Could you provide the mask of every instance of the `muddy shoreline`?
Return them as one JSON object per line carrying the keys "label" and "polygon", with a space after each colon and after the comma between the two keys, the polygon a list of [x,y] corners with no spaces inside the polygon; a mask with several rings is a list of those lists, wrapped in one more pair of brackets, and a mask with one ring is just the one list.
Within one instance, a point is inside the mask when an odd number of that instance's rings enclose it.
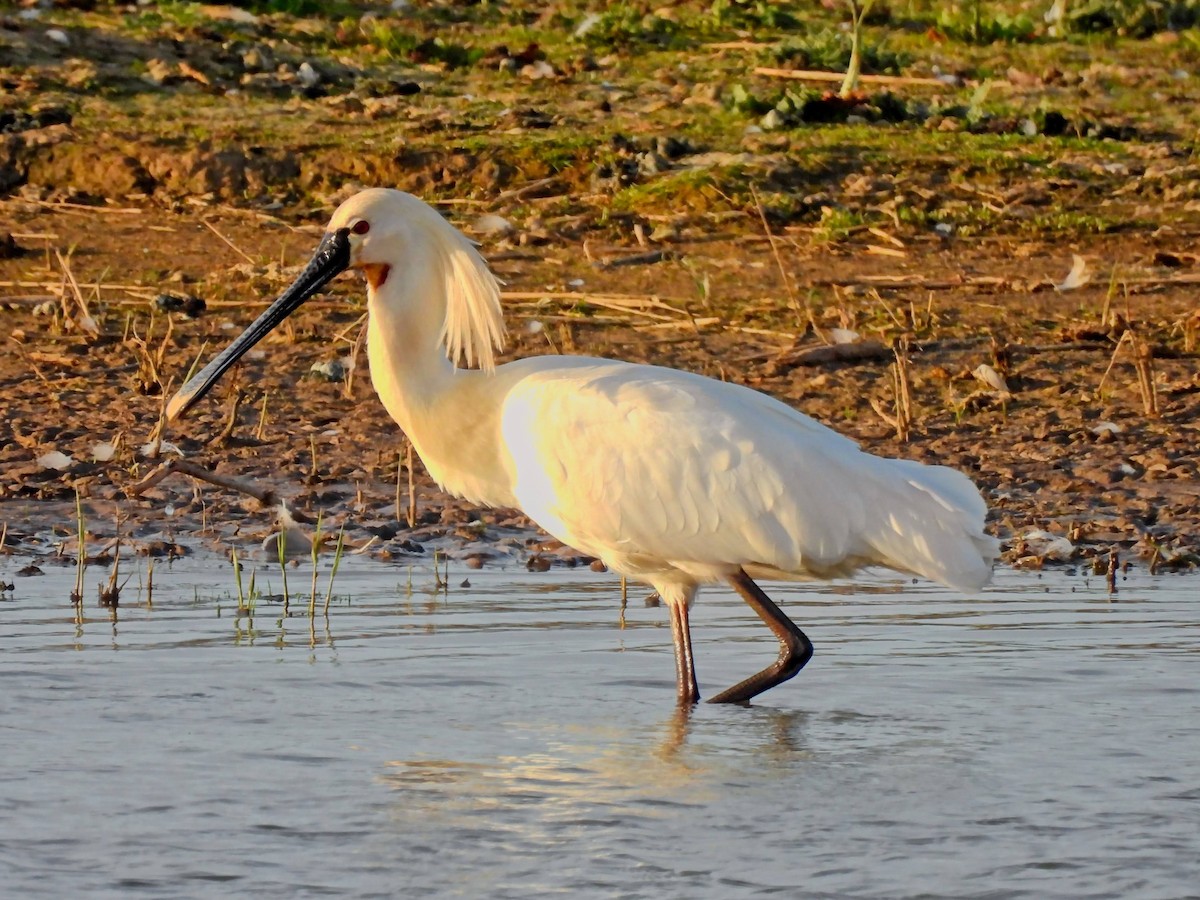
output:
{"label": "muddy shoreline", "polygon": [[[1200,305],[1200,172],[1191,137],[1200,125],[1200,53],[1166,24],[1146,21],[1099,44],[1090,34],[1035,30],[983,42],[947,19],[884,10],[869,22],[869,62],[901,82],[841,99],[752,68],[800,65],[795,42],[838,41],[837,11],[822,5],[798,26],[742,9],[735,21],[684,3],[667,18],[606,19],[580,34],[586,11],[571,4],[500,14],[489,5],[399,13],[382,3],[353,28],[337,17],[211,7],[132,12],[103,4],[66,4],[0,17],[1,74],[9,88],[0,106],[0,521],[4,572],[75,556],[77,492],[89,530],[88,553],[102,556],[119,531],[128,548],[149,554],[254,548],[274,531],[274,514],[247,497],[175,474],[135,498],[129,492],[163,461],[147,455],[166,395],[252,319],[310,254],[336,202],[363,185],[401,186],[424,196],[477,241],[505,284],[510,358],[547,353],[586,354],[673,366],[749,385],[786,401],[878,453],[959,467],[981,486],[1008,565],[1108,566],[1110,558],[1162,572],[1200,567]],[[364,353],[355,353],[364,309],[362,285],[345,276],[297,315],[187,420],[161,434],[165,453],[277,492],[293,510],[381,559],[427,559],[435,548],[475,564],[586,565],[590,561],[549,541],[513,510],[481,510],[442,495],[414,461],[412,525],[407,447],[372,392]]]}

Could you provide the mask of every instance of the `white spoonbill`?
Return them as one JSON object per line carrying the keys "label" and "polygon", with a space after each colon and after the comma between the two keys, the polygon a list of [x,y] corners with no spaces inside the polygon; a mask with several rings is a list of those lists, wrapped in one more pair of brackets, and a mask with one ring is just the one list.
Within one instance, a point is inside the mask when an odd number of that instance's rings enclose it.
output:
{"label": "white spoonbill", "polygon": [[853,442],[782,403],[748,388],[666,368],[596,358],[546,356],[493,365],[505,335],[497,281],[471,242],[424,202],[401,191],[370,188],[340,205],[314,255],[296,281],[231,344],[171,398],[167,416],[177,419],[210,389],[226,370],[294,310],[346,268],[364,269],[368,286],[368,352],[372,381],[387,411],[409,437],[433,478],[447,491],[480,504],[518,508],[563,543],[600,558],[610,569],[653,586],[669,609],[675,648],[679,701],[689,705],[699,699],[689,628],[689,611],[701,584],[725,580],[734,588],[780,639],[778,661],[711,699],[715,702],[743,702],[795,675],[812,656],[812,643],[751,578],[798,579],[828,577],[876,564],[918,574],[965,591],[981,588],[989,577],[998,542],[984,533],[985,503],[970,479],[953,469],[867,455]]}

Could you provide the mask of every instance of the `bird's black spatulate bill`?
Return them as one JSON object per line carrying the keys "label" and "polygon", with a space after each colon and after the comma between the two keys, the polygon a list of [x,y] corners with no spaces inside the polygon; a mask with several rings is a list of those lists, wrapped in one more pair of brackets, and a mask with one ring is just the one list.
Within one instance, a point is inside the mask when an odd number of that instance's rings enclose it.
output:
{"label": "bird's black spatulate bill", "polygon": [[340,229],[325,235],[307,266],[291,286],[280,295],[239,337],[192,378],[172,397],[167,406],[167,416],[170,421],[181,417],[210,390],[225,372],[281,322],[304,302],[319,291],[350,264],[349,229]]}

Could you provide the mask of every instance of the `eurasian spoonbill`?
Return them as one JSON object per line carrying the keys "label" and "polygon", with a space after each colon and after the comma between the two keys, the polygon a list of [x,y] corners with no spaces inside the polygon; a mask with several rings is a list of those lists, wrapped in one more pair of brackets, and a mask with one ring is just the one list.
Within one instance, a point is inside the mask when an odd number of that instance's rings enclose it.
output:
{"label": "eurasian spoonbill", "polygon": [[781,642],[777,662],[712,698],[713,702],[743,702],[795,675],[813,655],[810,640],[751,579],[820,579],[876,564],[920,575],[964,591],[978,590],[989,578],[998,543],[984,532],[985,503],[973,483],[957,470],[865,454],[855,443],[779,401],[745,387],[673,369],[593,358],[549,355],[494,365],[505,336],[498,283],[471,242],[424,202],[401,191],[370,188],[339,206],[312,258],[293,284],[234,341],[172,397],[167,415],[177,419],[209,390],[226,370],[294,310],[346,268],[361,268],[368,282],[368,354],[372,381],[388,413],[408,435],[432,477],[448,492],[490,506],[517,507],[558,540],[601,559],[611,570],[652,585],[670,610],[680,703],[699,700],[689,627],[689,611],[701,584],[726,580],[764,621]]}

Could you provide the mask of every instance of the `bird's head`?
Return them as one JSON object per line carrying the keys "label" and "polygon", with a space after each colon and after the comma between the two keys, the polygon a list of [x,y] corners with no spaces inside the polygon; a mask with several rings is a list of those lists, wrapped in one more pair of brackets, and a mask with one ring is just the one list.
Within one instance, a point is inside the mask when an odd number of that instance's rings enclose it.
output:
{"label": "bird's head", "polygon": [[239,337],[186,383],[168,402],[167,419],[178,419],[213,387],[223,374],[297,308],[349,267],[361,269],[377,293],[395,277],[394,267],[407,261],[411,267],[420,266],[422,278],[433,279],[434,289],[444,294],[445,310],[441,338],[452,360],[478,361],[485,369],[493,365],[493,349],[502,346],[503,332],[498,285],[471,243],[429,206],[411,194],[389,189],[367,189],[346,200],[335,212],[313,256],[296,279]]}

